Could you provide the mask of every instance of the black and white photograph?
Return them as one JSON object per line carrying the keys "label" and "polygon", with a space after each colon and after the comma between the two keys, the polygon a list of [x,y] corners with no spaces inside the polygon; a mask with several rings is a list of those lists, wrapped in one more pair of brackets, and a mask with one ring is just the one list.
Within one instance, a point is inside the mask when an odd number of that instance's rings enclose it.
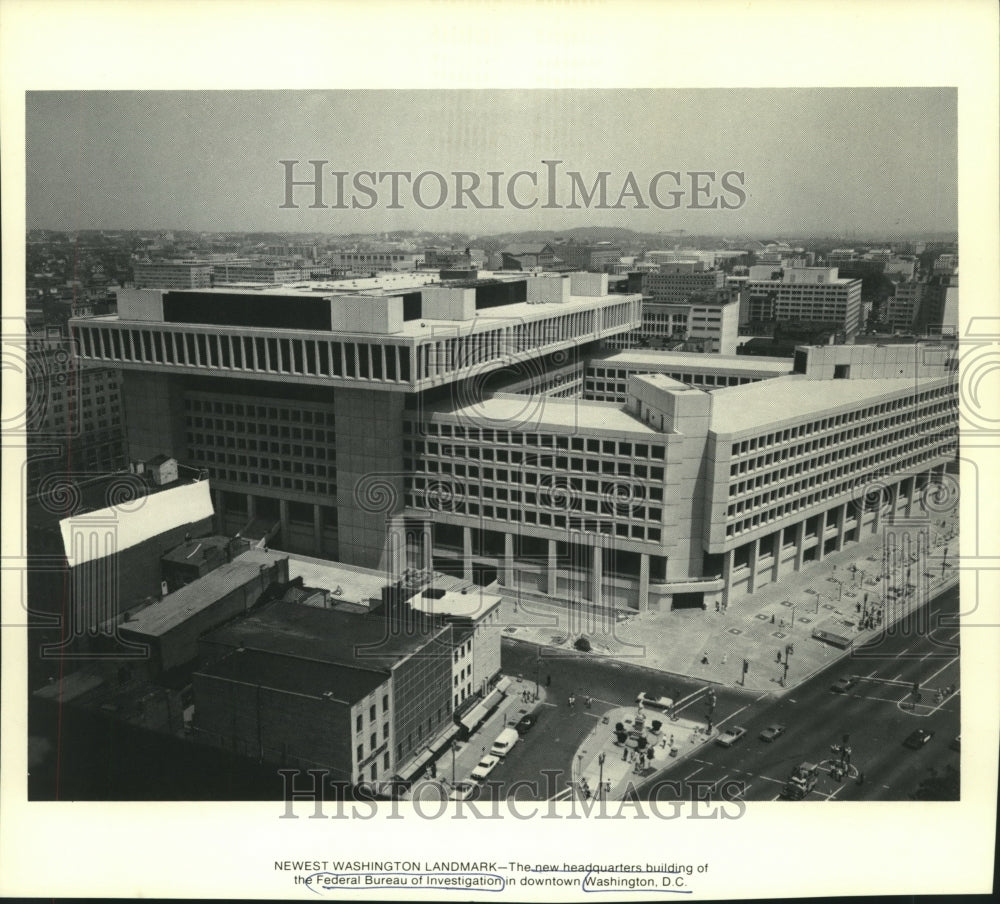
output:
{"label": "black and white photograph", "polygon": [[[890,43],[889,74],[787,79],[680,75],[680,62],[655,59],[656,40],[698,41],[698,13],[666,4],[516,4],[516,29],[461,3],[426,8],[446,17],[476,11],[481,28],[433,26],[435,64],[412,78],[431,26],[415,10],[384,3],[393,31],[357,75],[369,32],[336,29],[337,11],[378,31],[345,3],[321,8],[341,59],[268,82],[242,57],[268,38],[255,8],[244,27],[215,10],[215,37],[175,40],[154,46],[165,70],[219,44],[214,70],[104,77],[118,51],[92,30],[95,75],[22,68],[5,92],[4,190],[4,295],[3,850],[18,853],[13,893],[80,893],[47,873],[45,835],[105,831],[103,852],[69,854],[90,894],[222,894],[335,898],[574,900],[597,892],[618,900],[913,892],[886,860],[933,892],[988,892],[994,873],[998,658],[994,511],[1000,329],[996,229],[995,79],[970,130],[970,72],[995,73],[996,45],[975,65],[893,80],[895,9],[867,24]],[[803,6],[771,4],[768,31],[800,62]],[[303,18],[276,23],[274,67],[309,55]],[[996,11],[972,2],[950,23],[954,34],[996,24]],[[193,831],[169,877],[139,873]],[[461,34],[490,56],[444,65]],[[586,69],[593,48],[615,59],[604,82]],[[930,44],[945,5],[929,3],[921,35]],[[585,20],[549,34],[551,60],[536,58],[559,14]],[[484,79],[484,61],[511,52],[505,72]],[[595,35],[584,25],[605,16],[623,28]],[[119,881],[98,869],[137,857]],[[535,81],[519,79],[519,40]],[[853,33],[816,15],[813,30]]]}

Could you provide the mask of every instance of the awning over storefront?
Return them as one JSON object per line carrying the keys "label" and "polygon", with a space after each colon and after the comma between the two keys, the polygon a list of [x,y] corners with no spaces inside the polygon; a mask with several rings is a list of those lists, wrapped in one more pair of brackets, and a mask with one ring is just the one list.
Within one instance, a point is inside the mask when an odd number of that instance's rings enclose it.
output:
{"label": "awning over storefront", "polygon": [[510,677],[504,676],[497,683],[495,690],[505,694],[507,693],[507,689],[514,683]]}
{"label": "awning over storefront", "polygon": [[484,720],[490,711],[490,707],[483,702],[473,708],[461,718],[460,725],[470,732]]}
{"label": "awning over storefront", "polygon": [[404,782],[408,782],[421,771],[424,767],[432,758],[434,754],[430,749],[425,749],[422,753],[417,756],[405,769],[399,770],[398,775]]}
{"label": "awning over storefront", "polygon": [[435,739],[429,747],[432,752],[437,753],[457,735],[461,728],[456,724],[451,724],[446,731]]}

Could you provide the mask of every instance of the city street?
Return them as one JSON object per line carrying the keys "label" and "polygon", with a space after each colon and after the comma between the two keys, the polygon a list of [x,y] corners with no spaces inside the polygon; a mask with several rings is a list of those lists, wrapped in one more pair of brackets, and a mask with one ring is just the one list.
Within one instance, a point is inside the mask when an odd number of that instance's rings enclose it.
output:
{"label": "city street", "polygon": [[[894,631],[840,659],[784,696],[715,686],[714,732],[738,725],[748,730],[742,740],[729,750],[714,743],[703,744],[640,786],[638,796],[666,800],[707,798],[723,789],[732,797],[736,782],[744,783],[743,800],[776,800],[793,767],[804,760],[820,765],[820,778],[807,799],[904,800],[916,793],[921,782],[959,768],[959,754],[950,746],[960,731],[960,713],[958,627],[948,619],[957,613],[958,589],[953,587],[929,604],[926,627],[919,616],[900,622]],[[543,687],[549,676],[548,701],[536,726],[494,771],[481,797],[510,795],[525,800],[567,795],[575,756],[590,758],[581,744],[609,710],[632,705],[638,692],[681,700],[705,687],[704,682],[656,673],[631,665],[542,650],[538,676]],[[537,647],[509,641],[504,646],[504,673],[524,676],[527,687],[533,686]],[[830,747],[842,743],[846,734],[852,755],[844,782],[834,781],[828,770],[839,758]],[[705,721],[708,716],[706,700],[697,697],[678,714],[686,720]],[[915,751],[902,745],[916,727],[935,732],[926,746]],[[759,733],[772,723],[785,726],[785,733],[770,744],[758,740]],[[859,681],[844,694],[829,689],[838,679],[853,676]],[[955,693],[937,700],[936,689],[954,685]],[[919,701],[913,694],[914,682],[920,682]],[[654,790],[656,783],[669,780],[673,784]],[[570,693],[576,696],[575,707],[567,704]],[[593,698],[590,709],[584,704],[587,694]]]}
{"label": "city street", "polygon": [[[898,632],[853,653],[775,702],[758,701],[730,711],[721,708],[719,726],[741,725],[749,730],[743,740],[731,749],[706,744],[694,757],[663,773],[640,789],[639,797],[650,796],[657,779],[681,783],[680,793],[665,786],[657,792],[658,799],[688,799],[694,791],[686,782],[711,783],[696,792],[704,797],[727,781],[745,782],[744,800],[775,800],[794,766],[806,760],[821,766],[820,780],[807,799],[904,800],[914,794],[922,781],[959,764],[959,754],[949,747],[960,731],[958,628],[938,621],[957,612],[958,591],[954,588],[930,603],[931,629],[928,633]],[[830,746],[843,743],[845,734],[852,751],[850,777],[838,783],[826,771],[838,758]],[[936,733],[924,748],[914,751],[902,743],[918,727]],[[774,723],[786,726],[785,734],[769,744],[757,739],[761,730]],[[839,678],[857,675],[861,680],[844,695],[829,690]],[[956,691],[938,702],[935,690],[954,684]],[[920,682],[919,703],[913,695],[913,682]],[[857,783],[858,773],[864,773],[864,784]]]}

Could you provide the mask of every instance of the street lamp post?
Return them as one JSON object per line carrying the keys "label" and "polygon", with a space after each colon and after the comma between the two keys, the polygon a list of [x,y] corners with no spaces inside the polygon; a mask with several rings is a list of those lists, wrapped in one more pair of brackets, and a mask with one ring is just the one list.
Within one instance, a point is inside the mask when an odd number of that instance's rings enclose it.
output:
{"label": "street lamp post", "polygon": [[599,781],[598,792],[599,800],[603,795],[604,790],[603,775],[603,768],[605,760],[605,753],[602,751],[599,755],[598,759],[599,767]]}
{"label": "street lamp post", "polygon": [[452,777],[452,787],[455,783],[456,765],[456,760],[455,741],[453,740],[451,744]]}
{"label": "street lamp post", "polygon": [[536,647],[535,685],[535,692],[534,697],[536,701],[539,699],[539,678],[540,656],[540,647]]}

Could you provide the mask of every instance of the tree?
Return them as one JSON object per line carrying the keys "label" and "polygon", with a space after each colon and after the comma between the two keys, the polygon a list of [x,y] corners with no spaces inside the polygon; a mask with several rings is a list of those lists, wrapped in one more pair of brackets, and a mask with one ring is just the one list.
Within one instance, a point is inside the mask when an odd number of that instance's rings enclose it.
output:
{"label": "tree", "polygon": [[589,639],[585,636],[581,636],[574,642],[574,646],[578,651],[585,652],[590,652],[592,648]]}

